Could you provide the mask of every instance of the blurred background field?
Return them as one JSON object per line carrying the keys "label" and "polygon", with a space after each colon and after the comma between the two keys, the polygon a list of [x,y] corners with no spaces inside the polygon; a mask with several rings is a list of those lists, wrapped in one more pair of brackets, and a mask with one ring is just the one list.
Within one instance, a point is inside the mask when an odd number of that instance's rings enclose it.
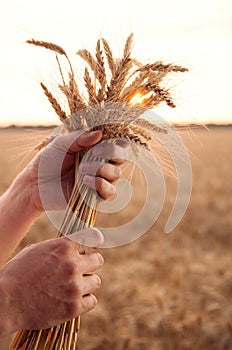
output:
{"label": "blurred background field", "polygon": [[[193,175],[193,188],[191,200],[187,212],[178,227],[169,235],[163,233],[165,224],[170,212],[175,197],[176,183],[173,177],[166,177],[167,193],[164,208],[156,224],[142,237],[134,243],[118,248],[104,250],[105,265],[100,273],[102,280],[102,287],[98,294],[99,303],[95,310],[82,317],[82,324],[79,340],[80,349],[85,350],[180,350],[190,349],[207,350],[232,349],[232,256],[232,128],[219,128],[186,130],[181,132],[184,141],[191,154]],[[28,160],[27,153],[45,131],[14,129],[0,129],[0,193],[4,192],[19,171]],[[55,236],[55,229],[43,214],[17,248],[22,249],[25,245]],[[112,225],[118,225],[121,219],[117,214],[109,217],[102,217],[102,222],[110,220]],[[11,337],[0,340],[0,350],[6,350]],[[137,196],[141,195],[142,189],[137,179]],[[130,210],[136,210],[136,197],[134,204]]]}

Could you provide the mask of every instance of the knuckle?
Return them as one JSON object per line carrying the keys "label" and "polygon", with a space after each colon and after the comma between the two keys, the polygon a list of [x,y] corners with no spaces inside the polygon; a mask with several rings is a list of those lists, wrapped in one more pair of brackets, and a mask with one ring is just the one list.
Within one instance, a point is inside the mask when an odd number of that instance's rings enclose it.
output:
{"label": "knuckle", "polygon": [[[57,239],[50,240],[46,242],[42,242],[42,244],[46,245],[48,252],[52,254],[55,253],[55,256],[56,254],[58,258],[59,257],[63,249],[63,244],[62,239],[55,238]],[[40,242],[39,244],[41,244]],[[37,245],[38,247],[38,244]]]}
{"label": "knuckle", "polygon": [[65,272],[67,276],[68,277],[72,277],[78,273],[78,268],[76,263],[75,260],[71,259],[70,259],[65,262]]}
{"label": "knuckle", "polygon": [[64,289],[64,299],[74,306],[81,301],[83,296],[83,291],[82,284],[79,280],[79,282],[74,282],[73,280],[73,282],[68,284],[68,287]]}
{"label": "knuckle", "polygon": [[83,293],[83,289],[82,285],[80,281],[76,281],[72,283],[72,289],[71,289],[73,294],[76,298],[77,301],[78,299],[78,298],[82,297]]}
{"label": "knuckle", "polygon": [[82,282],[79,280],[73,280],[73,281],[69,283],[67,288],[64,291],[64,293],[65,299],[69,301],[70,303],[74,303],[78,302],[82,299],[83,295],[83,291]]}
{"label": "knuckle", "polygon": [[77,302],[73,303],[72,310],[73,316],[76,317],[81,315],[82,313],[82,309],[83,309],[80,301],[75,301]]}
{"label": "knuckle", "polygon": [[58,249],[60,254],[65,255],[66,255],[70,252],[72,244],[71,240],[70,240],[66,238],[60,239],[61,238],[57,239]]}
{"label": "knuckle", "polygon": [[67,320],[72,318],[80,315],[82,310],[82,308],[80,300],[73,300],[75,301],[67,302],[65,306],[65,312]]}
{"label": "knuckle", "polygon": [[105,181],[101,178],[100,177],[96,177],[95,182],[95,186],[97,191],[101,192],[103,191],[105,186],[103,185],[105,185]]}

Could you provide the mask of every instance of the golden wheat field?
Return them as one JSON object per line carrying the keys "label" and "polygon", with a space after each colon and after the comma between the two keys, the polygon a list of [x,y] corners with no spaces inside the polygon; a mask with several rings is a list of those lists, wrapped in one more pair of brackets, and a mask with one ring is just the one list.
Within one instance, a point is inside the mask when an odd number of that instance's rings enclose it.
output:
{"label": "golden wheat field", "polygon": [[[79,350],[188,350],[215,350],[232,349],[232,233],[232,128],[227,128],[197,129],[181,131],[183,139],[191,154],[193,175],[193,188],[191,200],[187,212],[178,227],[169,235],[163,233],[164,227],[175,197],[176,183],[174,178],[170,176],[166,178],[167,190],[165,205],[157,222],[144,236],[129,245],[102,251],[106,262],[100,273],[102,280],[102,287],[98,294],[98,304],[96,309],[82,317],[79,339]],[[12,180],[28,159],[23,157],[41,135],[33,130],[13,129],[1,129],[0,134],[0,193],[4,192]],[[21,243],[19,249],[30,243],[54,237],[57,233],[44,214],[33,226],[29,233]],[[112,225],[117,225],[122,218],[111,214],[108,219]],[[0,350],[6,350],[11,337],[0,340]],[[136,194],[134,200],[129,216],[136,212]],[[141,185],[135,181],[138,191],[137,196],[141,195]]]}

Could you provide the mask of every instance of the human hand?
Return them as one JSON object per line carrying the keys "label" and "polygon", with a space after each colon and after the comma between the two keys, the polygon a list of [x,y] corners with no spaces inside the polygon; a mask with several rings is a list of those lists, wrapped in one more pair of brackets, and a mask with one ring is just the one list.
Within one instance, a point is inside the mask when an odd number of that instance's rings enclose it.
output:
{"label": "human hand", "polygon": [[[84,176],[83,180],[88,186],[97,190],[102,199],[107,199],[116,193],[114,182],[119,179],[121,172],[119,167],[125,160],[125,148],[115,144],[111,144],[103,143],[96,145],[102,139],[102,132],[98,130],[93,132],[87,132],[79,131],[58,137],[41,151],[36,156],[23,171],[20,175],[17,180],[27,188],[27,194],[29,201],[37,210],[42,211],[45,209],[50,210],[57,210],[64,209],[64,203],[66,204],[70,197],[74,185],[75,167],[75,156],[85,148],[94,146],[92,151],[94,156],[109,159],[110,163],[88,162],[81,164],[79,170]],[[43,208],[41,197],[45,192],[46,196],[46,208]],[[59,187],[62,193],[58,191]]]}
{"label": "human hand", "polygon": [[104,239],[100,231],[96,229],[86,229],[67,237],[59,238],[32,245],[23,250],[5,265],[0,271],[0,336],[9,334],[19,329],[43,329],[51,327],[64,322],[88,311],[95,307],[97,302],[95,296],[91,294],[100,286],[101,282],[99,277],[91,273],[102,267],[103,263],[103,258],[99,253],[83,254],[79,252],[84,250],[83,245],[97,246],[102,244]]}

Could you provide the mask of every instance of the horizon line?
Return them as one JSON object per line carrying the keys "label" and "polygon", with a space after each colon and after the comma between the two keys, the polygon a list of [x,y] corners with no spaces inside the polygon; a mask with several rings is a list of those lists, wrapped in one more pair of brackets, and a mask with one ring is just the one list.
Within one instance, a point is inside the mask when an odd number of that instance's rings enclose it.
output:
{"label": "horizon line", "polygon": [[[45,129],[54,128],[60,125],[62,124],[18,124],[11,123],[13,124],[5,125],[0,125],[0,129],[9,129],[13,128],[17,129],[32,128],[43,128]],[[167,123],[175,126],[187,126],[185,127],[192,126],[203,126],[207,127],[212,126],[232,126],[232,122],[221,122],[223,123],[217,122],[208,122],[204,123],[186,122],[174,122],[172,123]]]}

